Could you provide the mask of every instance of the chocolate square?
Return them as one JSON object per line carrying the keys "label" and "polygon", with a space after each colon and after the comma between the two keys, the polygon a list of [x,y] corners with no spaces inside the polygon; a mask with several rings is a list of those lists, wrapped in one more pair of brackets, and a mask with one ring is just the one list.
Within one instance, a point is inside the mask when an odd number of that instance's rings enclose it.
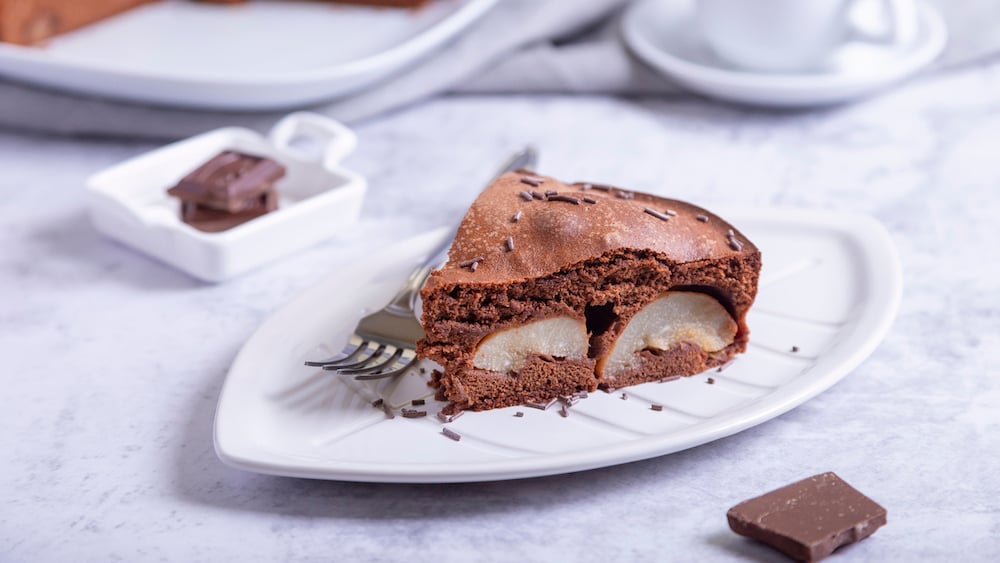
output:
{"label": "chocolate square", "polygon": [[181,201],[181,217],[182,221],[201,231],[211,233],[224,231],[239,225],[277,209],[278,196],[276,190],[271,190],[259,195],[248,202],[243,209],[235,213],[211,208],[194,202]]}
{"label": "chocolate square", "polygon": [[235,213],[248,210],[247,202],[272,189],[276,181],[285,175],[285,167],[271,159],[229,150],[217,155],[180,180],[177,185],[167,190],[169,194],[189,203],[196,203],[201,206]]}
{"label": "chocolate square", "polygon": [[741,503],[730,509],[727,514],[730,528],[736,533],[765,543],[794,559],[802,561],[816,561],[825,557],[841,546],[859,541],[869,536],[888,521],[885,509],[849,485],[830,471],[794,483]]}

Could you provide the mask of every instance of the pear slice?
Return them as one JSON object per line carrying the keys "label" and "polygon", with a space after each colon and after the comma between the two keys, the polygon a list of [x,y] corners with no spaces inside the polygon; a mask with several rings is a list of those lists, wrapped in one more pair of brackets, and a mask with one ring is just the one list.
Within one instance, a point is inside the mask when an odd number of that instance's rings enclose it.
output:
{"label": "pear slice", "polygon": [[519,371],[532,354],[546,354],[554,357],[578,359],[586,357],[589,344],[589,339],[585,323],[580,320],[567,317],[554,317],[495,332],[489,335],[480,342],[473,359],[473,364],[477,368],[506,373]]}
{"label": "pear slice", "polygon": [[668,291],[647,305],[633,317],[614,343],[610,352],[597,363],[600,376],[610,378],[637,365],[640,351],[647,349],[666,350],[682,342],[690,342],[700,347],[706,352],[716,352],[733,343],[737,330],[737,326],[731,315],[716,299],[703,293],[680,291]]}

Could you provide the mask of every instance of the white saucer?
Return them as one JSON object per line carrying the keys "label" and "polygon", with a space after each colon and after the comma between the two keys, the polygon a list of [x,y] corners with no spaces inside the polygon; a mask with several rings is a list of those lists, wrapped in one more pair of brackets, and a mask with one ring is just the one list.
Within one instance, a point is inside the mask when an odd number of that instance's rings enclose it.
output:
{"label": "white saucer", "polygon": [[931,7],[919,1],[917,32],[911,42],[892,49],[857,43],[846,44],[833,54],[824,66],[812,72],[779,74],[760,73],[736,69],[719,59],[701,40],[695,32],[693,0],[643,0],[632,5],[623,18],[622,29],[626,43],[645,62],[690,89],[715,98],[747,104],[780,107],[801,107],[840,103],[868,95],[913,74],[930,63],[942,52],[947,40],[947,32],[943,20]]}

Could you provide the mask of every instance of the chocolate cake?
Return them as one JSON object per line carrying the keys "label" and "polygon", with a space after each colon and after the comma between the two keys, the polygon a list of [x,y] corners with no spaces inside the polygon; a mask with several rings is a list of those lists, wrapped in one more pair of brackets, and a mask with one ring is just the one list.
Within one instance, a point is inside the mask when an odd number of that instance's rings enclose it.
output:
{"label": "chocolate cake", "polygon": [[749,332],[744,319],[754,299],[761,262],[760,252],[746,237],[716,215],[691,204],[602,185],[580,183],[568,185],[552,178],[521,171],[502,175],[475,200],[460,225],[446,264],[432,273],[422,292],[424,339],[418,343],[418,353],[439,363],[445,371],[434,374],[439,397],[450,401],[447,411],[482,410],[550,399],[582,392],[692,375],[724,363],[745,350]]}
{"label": "chocolate cake", "polygon": [[0,0],[0,41],[24,45],[35,44],[56,35],[70,31],[98,21],[143,4],[149,3],[156,0]]}
{"label": "chocolate cake", "polygon": [[[0,0],[0,42],[28,45],[37,44],[57,35],[68,32],[110,17],[140,5],[155,2],[159,0]],[[328,0],[332,2],[382,7],[418,8],[431,0]],[[247,0],[199,0],[208,3],[241,4]]]}

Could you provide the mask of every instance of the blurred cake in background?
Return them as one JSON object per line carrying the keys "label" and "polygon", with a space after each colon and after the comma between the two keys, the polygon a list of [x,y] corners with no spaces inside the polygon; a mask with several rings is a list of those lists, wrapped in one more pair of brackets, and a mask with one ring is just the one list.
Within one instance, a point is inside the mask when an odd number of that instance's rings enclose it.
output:
{"label": "blurred cake in background", "polygon": [[[68,32],[104,19],[138,6],[159,0],[0,0],[0,42],[27,45],[37,44],[57,35]],[[427,3],[431,0],[326,0],[331,2],[384,7],[415,8]],[[200,0],[207,3],[242,4],[248,0]]]}

